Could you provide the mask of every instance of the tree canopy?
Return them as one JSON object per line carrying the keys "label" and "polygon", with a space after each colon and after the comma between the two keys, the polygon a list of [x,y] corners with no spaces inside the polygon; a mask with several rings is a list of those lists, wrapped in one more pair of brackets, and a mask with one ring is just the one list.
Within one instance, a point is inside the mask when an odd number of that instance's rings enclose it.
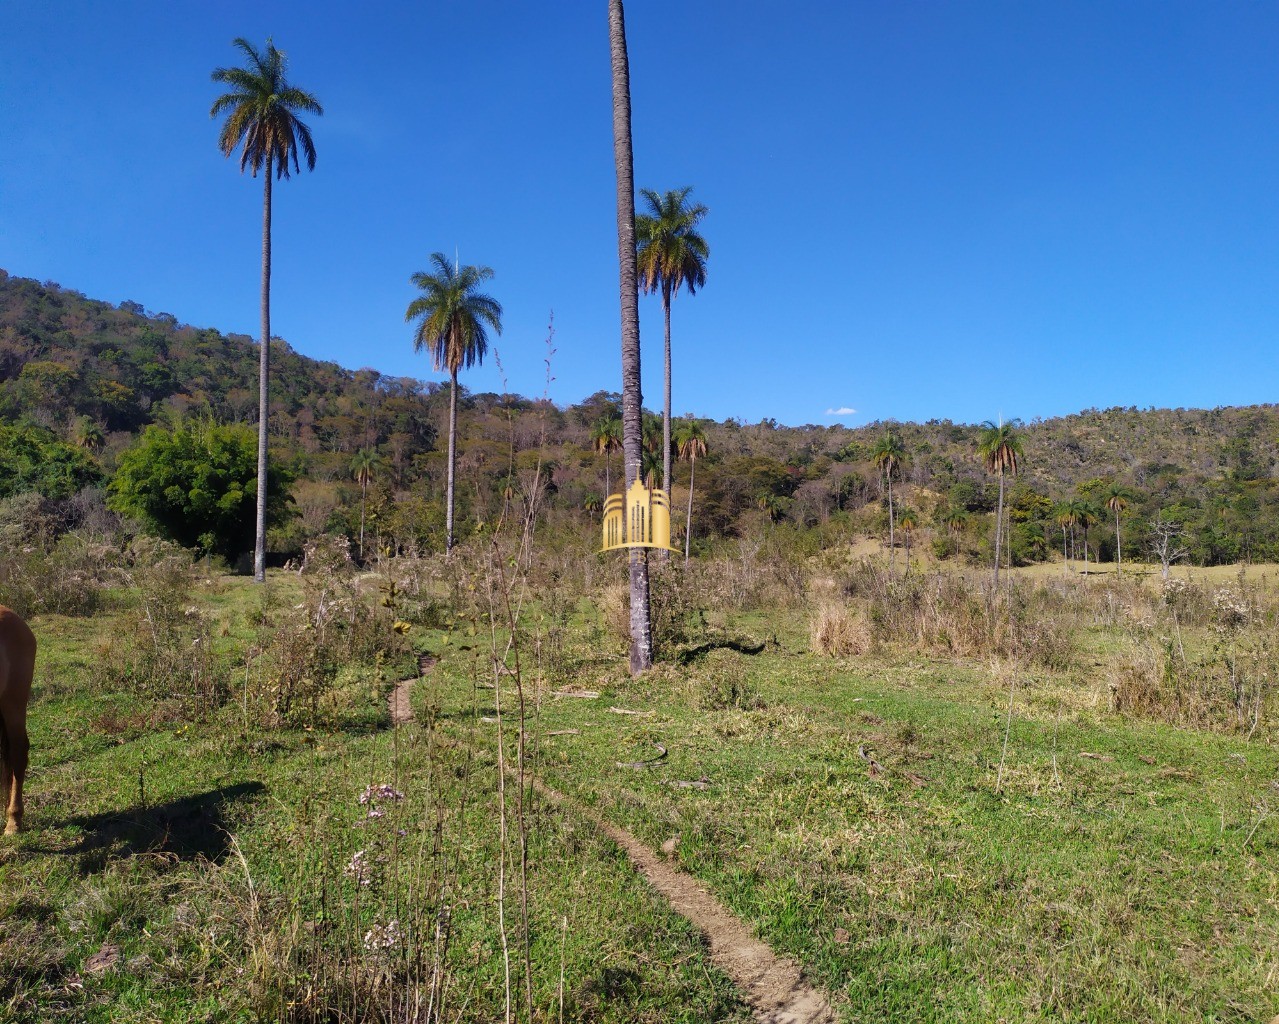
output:
{"label": "tree canopy", "polygon": [[[153,425],[121,457],[118,470],[110,485],[110,504],[116,511],[138,518],[157,534],[206,554],[213,554],[231,560],[252,549],[254,540],[257,469],[256,435],[248,426],[199,423],[179,426],[172,430]],[[282,466],[271,474],[267,502],[267,525],[280,526],[290,515],[288,493],[293,475]]]}

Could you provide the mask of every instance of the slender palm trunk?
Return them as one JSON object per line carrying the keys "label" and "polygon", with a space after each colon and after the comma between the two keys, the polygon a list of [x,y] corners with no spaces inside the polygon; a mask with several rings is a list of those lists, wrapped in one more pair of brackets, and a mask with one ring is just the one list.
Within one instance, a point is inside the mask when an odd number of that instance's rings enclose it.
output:
{"label": "slender palm trunk", "polygon": [[1119,575],[1122,575],[1122,553],[1119,509],[1115,508],[1116,535],[1117,557],[1117,570]]}
{"label": "slender palm trunk", "polygon": [[359,541],[359,554],[362,562],[364,553],[363,549],[365,530],[365,517],[367,493],[367,479],[362,478],[361,483],[362,488],[361,515]]}
{"label": "slender palm trunk", "polygon": [[454,496],[457,413],[457,368],[451,369],[451,381],[447,467],[446,508],[446,559],[450,556],[454,539]]}
{"label": "slender palm trunk", "polygon": [[606,456],[606,476],[605,499],[611,494],[611,448],[606,448],[605,452]]}
{"label": "slender palm trunk", "polygon": [[1063,539],[1063,573],[1069,573],[1069,562],[1067,548],[1067,534],[1066,527],[1063,523],[1061,527]]}
{"label": "slender palm trunk", "polygon": [[996,589],[999,583],[1000,558],[1002,534],[1004,498],[1004,475],[1001,467],[999,474],[999,486],[998,503],[996,523],[994,581]]}
{"label": "slender palm trunk", "polygon": [[693,491],[695,471],[696,454],[690,454],[690,479],[687,509],[685,541],[685,561],[687,566],[690,555],[691,527],[691,514],[693,502]]}
{"label": "slender palm trunk", "polygon": [[669,284],[664,284],[663,296],[664,330],[665,343],[664,348],[664,394],[663,417],[663,486],[669,501],[671,484],[672,462],[671,432],[672,382],[670,315],[671,297]]}
{"label": "slender palm trunk", "polygon": [[[618,229],[623,391],[623,445],[626,480],[628,484],[639,479],[642,473],[642,403],[634,210],[634,187],[629,70],[622,0],[609,0],[610,45],[613,95],[613,129],[617,192],[617,223]],[[630,667],[631,675],[638,675],[651,667],[653,654],[650,608],[648,563],[642,549],[630,549],[629,560],[631,650]]]}
{"label": "slender palm trunk", "polygon": [[895,543],[894,520],[894,511],[891,481],[891,469],[885,473],[886,478],[888,499],[890,520],[890,576],[895,570]]}
{"label": "slender palm trunk", "polygon": [[269,357],[270,329],[271,225],[272,211],[272,161],[269,154],[265,166],[261,287],[261,338],[260,357],[258,454],[254,570],[255,582],[265,582],[266,532],[266,511],[268,479]]}

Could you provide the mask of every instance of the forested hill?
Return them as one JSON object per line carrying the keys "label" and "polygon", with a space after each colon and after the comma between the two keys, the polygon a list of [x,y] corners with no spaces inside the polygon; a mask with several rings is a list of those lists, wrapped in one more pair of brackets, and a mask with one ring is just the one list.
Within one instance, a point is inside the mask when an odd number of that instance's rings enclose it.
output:
{"label": "forested hill", "polygon": [[[66,470],[51,484],[36,468],[0,470],[0,498],[30,488],[64,497],[71,487],[110,478],[124,452],[146,425],[198,420],[245,424],[256,422],[258,348],[251,338],[183,324],[173,314],[148,312],[135,302],[112,304],[0,271],[0,422],[11,447]],[[1205,410],[1108,409],[1024,424],[1025,454],[1013,497],[1018,557],[1044,556],[1057,536],[1052,504],[1074,496],[1093,497],[1114,481],[1134,488],[1134,529],[1163,509],[1185,521],[1197,560],[1279,559],[1279,492],[1275,480],[1279,408],[1267,406]],[[887,428],[901,437],[907,455],[899,487],[927,525],[957,509],[970,514],[967,551],[979,549],[994,492],[975,452],[978,427],[945,421],[839,426],[704,421],[708,454],[697,462],[696,499],[700,528],[711,537],[735,533],[763,517],[802,528],[842,521],[873,532],[882,518],[879,479],[870,452]],[[310,532],[350,528],[351,458],[363,448],[376,450],[379,468],[371,499],[385,506],[380,529],[431,544],[437,527],[443,460],[438,443],[447,422],[447,387],[314,360],[277,341],[273,346],[272,431],[277,454],[297,474],[295,523],[272,543],[289,548]],[[613,411],[616,395],[603,391],[565,409],[515,396],[464,393],[459,426],[460,521],[480,521],[542,449],[551,469],[551,504],[586,523],[604,490],[605,458],[591,447],[591,426]],[[678,493],[689,477],[686,463],[676,474]]]}

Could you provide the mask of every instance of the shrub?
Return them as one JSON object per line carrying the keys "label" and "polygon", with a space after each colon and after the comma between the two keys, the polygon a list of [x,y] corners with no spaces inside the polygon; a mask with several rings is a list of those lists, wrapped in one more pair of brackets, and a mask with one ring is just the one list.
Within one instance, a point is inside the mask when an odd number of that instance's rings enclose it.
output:
{"label": "shrub", "polygon": [[[252,548],[254,539],[257,469],[256,434],[247,426],[205,423],[180,426],[171,431],[152,425],[121,457],[119,469],[110,486],[112,508],[138,518],[159,535],[205,554],[214,554],[229,560]],[[277,463],[268,477],[267,526],[277,527],[289,516],[288,489],[293,479],[287,468]]]}

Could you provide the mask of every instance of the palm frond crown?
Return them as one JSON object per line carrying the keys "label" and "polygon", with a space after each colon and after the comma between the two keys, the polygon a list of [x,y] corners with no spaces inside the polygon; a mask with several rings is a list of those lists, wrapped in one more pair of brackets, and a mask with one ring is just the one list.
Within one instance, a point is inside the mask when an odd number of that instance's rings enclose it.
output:
{"label": "palm frond crown", "polygon": [[484,266],[454,266],[442,253],[436,252],[429,258],[435,272],[416,272],[409,279],[423,293],[410,303],[405,314],[406,322],[418,321],[413,339],[415,351],[429,350],[435,371],[448,371],[451,375],[482,362],[488,346],[488,329],[501,334],[502,307],[494,298],[477,290],[480,284],[495,277],[492,269]]}
{"label": "palm frond crown", "polygon": [[1023,443],[1019,431],[1021,424],[1017,419],[1005,422],[986,421],[982,425],[977,448],[978,455],[983,461],[988,472],[993,473],[1017,475],[1019,461],[1024,455]]}
{"label": "palm frond crown", "polygon": [[705,284],[709,246],[696,228],[709,211],[704,205],[687,201],[693,188],[685,187],[660,194],[648,189],[640,191],[648,211],[636,215],[637,271],[641,290],[648,293],[661,291],[668,300],[685,286],[692,295]]}
{"label": "palm frond crown", "polygon": [[209,116],[227,115],[218,139],[219,150],[229,159],[238,147],[241,151],[240,170],[250,169],[255,177],[265,164],[274,167],[277,178],[290,178],[290,169],[300,172],[299,153],[310,171],[315,167],[316,153],[310,129],[298,114],[303,113],[321,116],[324,110],[314,95],[290,85],[286,79],[287,57],[268,40],[265,50],[260,52],[244,38],[237,38],[233,44],[245,54],[245,67],[219,68],[212,72],[212,81],[231,87],[230,91],[218,97],[212,105]]}

